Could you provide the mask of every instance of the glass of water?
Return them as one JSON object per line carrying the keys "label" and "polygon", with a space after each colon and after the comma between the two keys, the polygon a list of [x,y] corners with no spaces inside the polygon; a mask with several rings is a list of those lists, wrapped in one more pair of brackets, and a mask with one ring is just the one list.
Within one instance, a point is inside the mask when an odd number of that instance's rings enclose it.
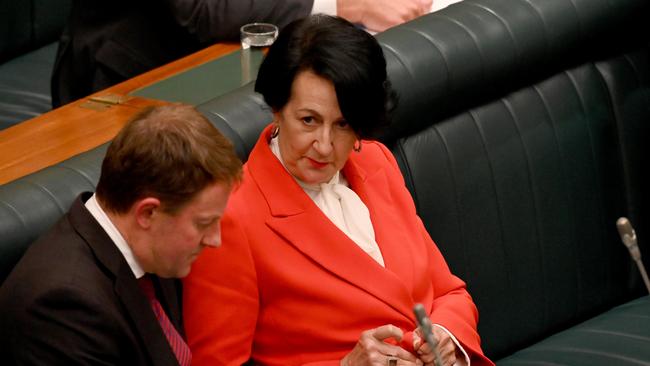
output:
{"label": "glass of water", "polygon": [[[253,73],[251,65],[251,58],[259,59],[262,55],[257,55],[256,53],[262,53],[263,49],[273,44],[278,35],[278,27],[269,23],[251,23],[245,25],[240,28],[240,36],[242,49],[241,54],[241,67],[242,71],[241,84],[246,84],[252,80]],[[251,57],[251,53],[255,53],[255,54]]]}
{"label": "glass of water", "polygon": [[274,42],[278,35],[278,27],[269,23],[251,23],[245,25],[240,28],[240,32],[242,49],[247,49],[251,47],[258,48],[268,47]]}

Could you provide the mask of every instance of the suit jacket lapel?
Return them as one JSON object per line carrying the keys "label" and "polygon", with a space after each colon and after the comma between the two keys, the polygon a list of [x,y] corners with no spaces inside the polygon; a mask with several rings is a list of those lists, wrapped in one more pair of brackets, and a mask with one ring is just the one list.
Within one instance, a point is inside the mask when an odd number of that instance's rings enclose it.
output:
{"label": "suit jacket lapel", "polygon": [[99,263],[107,269],[113,277],[115,292],[127,311],[154,365],[178,365],[178,362],[162,330],[146,296],[142,293],[136,279],[126,261],[110,238],[84,206],[83,202],[89,198],[91,194],[84,194],[81,198],[76,200],[70,211],[70,220],[76,231],[84,238],[95,255]]}
{"label": "suit jacket lapel", "polygon": [[[404,315],[411,319],[411,310],[407,305],[413,302],[405,283],[389,268],[383,268],[368,255],[333,224],[312,201],[271,152],[268,143],[269,128],[267,128],[251,154],[248,164],[250,173],[265,197],[270,208],[272,216],[267,222],[268,226],[306,256],[311,258],[326,270],[374,296]],[[354,167],[346,168],[355,178],[346,176],[354,189],[365,185],[366,173],[353,163]],[[371,173],[369,178],[372,183],[379,183],[379,186],[368,191],[362,191],[366,199],[385,188],[386,180],[381,171]],[[393,259],[388,259],[386,263],[394,263]],[[374,221],[375,217],[371,209],[371,216]],[[385,260],[387,256],[381,247]]]}
{"label": "suit jacket lapel", "polygon": [[[364,157],[353,153],[344,168],[343,173],[348,181],[352,190],[356,193],[368,208],[373,225],[376,241],[380,248],[387,269],[396,274],[402,283],[407,289],[411,289],[420,280],[415,276],[423,274],[416,274],[413,258],[419,254],[414,252],[414,246],[405,244],[412,240],[410,234],[394,228],[402,226],[396,224],[402,221],[404,212],[395,209],[397,198],[392,196],[387,174],[384,168],[378,169],[366,174],[360,161]],[[413,315],[410,308],[409,315]]]}
{"label": "suit jacket lapel", "polygon": [[116,294],[119,296],[143,340],[143,343],[154,365],[173,365],[177,366],[178,362],[167,339],[164,334],[155,315],[152,310],[151,305],[140,289],[140,287],[127,264],[121,270],[116,279],[115,286]]}
{"label": "suit jacket lapel", "polygon": [[155,278],[160,290],[160,295],[158,299],[164,308],[167,315],[177,330],[183,337],[185,336],[182,318],[182,313],[180,300],[182,297],[182,285],[180,280],[176,279],[168,279],[156,277]]}

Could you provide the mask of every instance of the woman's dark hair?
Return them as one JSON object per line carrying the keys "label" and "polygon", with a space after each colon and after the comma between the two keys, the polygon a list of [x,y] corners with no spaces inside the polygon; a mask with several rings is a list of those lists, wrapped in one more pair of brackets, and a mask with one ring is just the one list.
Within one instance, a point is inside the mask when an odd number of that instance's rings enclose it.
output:
{"label": "woman's dark hair", "polygon": [[318,14],[292,22],[281,31],[278,38],[271,47],[260,68],[254,90],[262,94],[267,104],[276,112],[281,110],[289,101],[293,82],[298,73],[309,70],[333,83],[343,117],[361,138],[372,138],[378,136],[388,124],[388,114],[394,103],[394,99],[387,76],[385,59],[381,47],[373,36],[342,18]]}

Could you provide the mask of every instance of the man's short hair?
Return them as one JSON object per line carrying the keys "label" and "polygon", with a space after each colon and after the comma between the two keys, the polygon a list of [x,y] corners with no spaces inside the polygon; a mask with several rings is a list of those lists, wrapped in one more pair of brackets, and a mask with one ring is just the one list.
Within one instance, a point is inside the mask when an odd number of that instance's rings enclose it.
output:
{"label": "man's short hair", "polygon": [[164,211],[172,214],[176,213],[198,193],[210,184],[221,182],[230,185],[237,183],[241,178],[241,163],[236,154],[230,141],[225,137],[202,115],[191,106],[176,104],[147,109],[128,122],[111,143],[103,162],[100,179],[96,191],[98,199],[108,211],[120,214],[126,213],[138,199],[146,197],[157,197],[161,202]]}

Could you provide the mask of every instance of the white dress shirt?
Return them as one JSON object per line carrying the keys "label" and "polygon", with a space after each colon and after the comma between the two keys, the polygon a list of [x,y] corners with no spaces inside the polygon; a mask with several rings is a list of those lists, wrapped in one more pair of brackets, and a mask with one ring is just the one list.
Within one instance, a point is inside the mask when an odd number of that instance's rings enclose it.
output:
{"label": "white dress shirt", "polygon": [[[314,0],[314,1],[311,13],[313,14],[320,13],[331,15],[337,15],[337,0]],[[461,1],[462,0],[434,0],[431,8],[430,12],[434,12],[444,8],[454,3]]]}
{"label": "white dress shirt", "polygon": [[136,279],[141,278],[145,273],[141,266],[137,261],[130,247],[122,235],[99,204],[94,193],[89,200],[86,201],[85,206],[91,214],[108,235],[126,260]]}
{"label": "white dress shirt", "polygon": [[314,0],[314,1],[311,13],[314,14],[321,13],[329,15],[337,15],[337,0]]}

